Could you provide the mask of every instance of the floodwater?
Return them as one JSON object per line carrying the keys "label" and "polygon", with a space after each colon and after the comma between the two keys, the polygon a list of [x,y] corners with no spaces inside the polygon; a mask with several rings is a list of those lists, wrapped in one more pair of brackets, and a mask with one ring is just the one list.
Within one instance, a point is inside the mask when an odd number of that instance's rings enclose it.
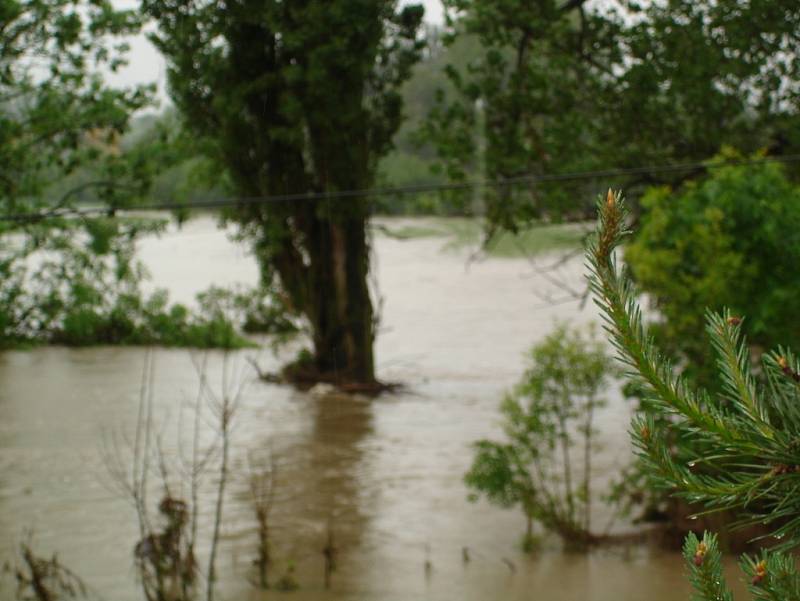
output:
{"label": "floodwater", "polygon": [[[634,600],[666,601],[689,598],[680,554],[642,546],[601,548],[587,555],[564,553],[556,540],[546,539],[538,552],[527,556],[518,549],[524,523],[519,512],[467,501],[462,476],[470,462],[470,442],[499,434],[497,406],[503,392],[516,382],[524,365],[524,351],[548,332],[556,319],[581,324],[598,321],[592,303],[565,302],[553,276],[579,290],[584,284],[582,258],[576,257],[545,277],[539,271],[556,258],[470,260],[468,251],[445,250],[442,237],[401,240],[378,233],[374,241],[378,290],[384,301],[376,351],[379,377],[406,384],[404,391],[374,399],[305,393],[257,381],[245,358],[254,356],[264,369],[276,369],[293,349],[277,357],[269,350],[244,350],[229,357],[228,366],[246,381],[235,418],[232,464],[218,564],[220,600],[272,599],[389,601]],[[138,532],[134,511],[107,472],[114,439],[122,462],[135,427],[145,350],[137,348],[41,349],[0,354],[0,562],[32,531],[34,547],[44,554],[55,552],[105,600],[141,600],[131,560]],[[256,283],[257,272],[252,258],[217,229],[211,218],[198,218],[167,235],[141,243],[141,254],[157,285],[169,289],[174,300],[187,301],[210,284]],[[191,439],[191,413],[198,381],[195,365],[202,357],[185,350],[155,350],[154,408],[169,467],[177,469],[177,441]],[[250,584],[257,535],[248,493],[248,456],[273,454],[278,468],[273,523],[273,580],[293,564],[300,589],[294,593],[260,592]],[[616,387],[608,391],[609,407],[598,415],[599,446],[594,459],[598,487],[602,488],[627,461],[629,408]],[[330,591],[323,588],[323,546],[331,523],[339,560]],[[213,477],[207,476],[200,498],[202,513],[210,518],[213,510]],[[207,356],[211,386],[220,386],[223,356],[214,352]],[[605,524],[609,511],[597,506],[593,523]],[[201,422],[204,440],[212,433],[208,415]],[[618,522],[617,532],[632,527]],[[10,599],[11,588],[0,589]]]}

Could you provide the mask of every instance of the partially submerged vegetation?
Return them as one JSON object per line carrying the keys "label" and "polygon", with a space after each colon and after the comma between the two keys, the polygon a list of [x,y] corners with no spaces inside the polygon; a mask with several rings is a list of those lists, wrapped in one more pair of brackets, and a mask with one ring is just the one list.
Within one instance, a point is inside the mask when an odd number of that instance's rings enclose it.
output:
{"label": "partially submerged vegetation", "polygon": [[[135,425],[132,432],[109,431],[103,438],[101,454],[105,464],[107,488],[128,502],[137,535],[126,544],[143,601],[214,601],[221,572],[232,569],[220,549],[231,500],[228,488],[247,477],[253,528],[251,569],[234,573],[259,589],[289,592],[302,587],[295,560],[286,553],[287,540],[274,540],[274,532],[287,526],[272,514],[277,507],[297,502],[297,496],[281,489],[279,458],[270,451],[268,455],[248,454],[246,474],[234,454],[237,447],[235,435],[245,389],[253,380],[245,364],[224,353],[220,365],[213,363],[215,354],[193,352],[190,357],[198,380],[194,397],[180,407],[175,438],[168,436],[172,429],[166,427],[165,417],[157,411],[155,376],[158,363],[154,349],[148,349],[144,356]],[[33,548],[30,537],[19,546],[19,554],[0,567],[0,594],[13,590],[16,601],[57,601],[69,599],[100,599],[97,593],[54,554],[48,558]],[[322,567],[321,586],[331,589],[342,545],[334,537],[335,520],[332,514],[320,527],[310,553],[320,558]],[[214,384],[212,374],[219,371],[219,385]],[[119,566],[120,575],[127,571],[125,566]]]}
{"label": "partially submerged vegetation", "polygon": [[59,560],[55,553],[48,558],[37,554],[32,545],[32,536],[28,536],[28,540],[20,543],[15,560],[4,565],[0,573],[4,572],[12,576],[16,586],[16,598],[20,601],[57,601],[71,599],[90,599],[90,590],[81,578]]}
{"label": "partially submerged vegetation", "polygon": [[[133,548],[133,562],[145,601],[193,601],[200,598],[203,590],[206,601],[213,601],[217,576],[217,557],[226,489],[230,476],[230,449],[233,423],[247,379],[244,372],[232,366],[226,353],[222,363],[221,387],[217,388],[209,382],[207,357],[191,357],[197,373],[198,387],[193,405],[191,443],[184,445],[179,431],[177,443],[177,463],[165,457],[163,435],[153,408],[155,363],[153,350],[148,350],[144,363],[134,436],[112,436],[107,439],[104,455],[109,476],[118,493],[132,505],[140,537]],[[201,563],[198,547],[201,536],[200,515],[210,514],[206,564]],[[200,487],[213,476],[213,508],[201,507]],[[205,421],[212,424],[215,436],[210,443],[202,442],[200,424]]]}
{"label": "partially submerged vegetation", "polygon": [[297,329],[272,296],[252,289],[226,290],[214,286],[197,296],[197,309],[170,303],[167,292],[162,289],[147,295],[141,288],[148,274],[135,255],[136,241],[143,235],[156,235],[165,229],[164,220],[98,218],[81,220],[67,220],[45,226],[30,225],[9,236],[0,247],[0,348],[16,348],[40,344],[58,344],[70,346],[107,345],[150,345],[207,348],[240,348],[253,345],[243,333],[287,334]]}
{"label": "partially submerged vegetation", "polygon": [[[166,221],[147,218],[107,218],[103,217],[27,226],[4,238],[0,253],[0,348],[21,348],[43,344],[74,346],[107,345],[150,345],[203,348],[241,348],[255,345],[246,334],[268,334],[281,341],[298,332],[297,319],[272,291],[243,287],[228,290],[213,286],[197,296],[196,308],[170,302],[165,289],[146,294],[142,289],[148,273],[135,254],[136,242],[146,235],[159,235],[166,228]],[[491,257],[528,257],[545,252],[579,248],[584,235],[582,226],[571,224],[534,225],[515,234],[499,231],[484,241],[482,221],[469,218],[417,218],[394,227],[391,221],[381,224],[382,232],[401,239],[436,237],[443,239],[443,249],[481,248]],[[313,384],[321,379],[309,376],[304,378]],[[300,363],[288,368],[295,373]]]}
{"label": "partially submerged vegetation", "polygon": [[[578,225],[540,225],[546,221],[584,218],[590,175],[626,171],[626,181],[668,186],[645,194],[642,233],[627,255],[635,275],[662,312],[655,338],[677,357],[686,379],[660,355],[642,326],[633,288],[611,257],[625,228],[620,198],[611,194],[600,207],[603,227],[593,249],[594,286],[643,401],[634,431],[651,484],[710,509],[736,509],[744,520],[770,527],[785,547],[800,543],[799,363],[788,350],[765,355],[764,365],[752,370],[740,314],[747,314],[752,350],[800,340],[794,314],[800,261],[798,191],[776,165],[749,170],[726,167],[701,184],[673,189],[702,169],[680,163],[703,160],[727,143],[787,160],[798,147],[796,85],[798,79],[797,2],[750,3],[734,1],[626,3],[622,13],[601,3],[443,0],[449,15],[446,29],[429,32],[427,57],[419,34],[423,8],[388,2],[317,2],[310,20],[278,0],[244,11],[235,2],[209,6],[148,0],[135,10],[115,11],[108,1],[70,0],[0,3],[0,205],[0,346],[122,344],[237,348],[251,344],[242,333],[295,331],[294,316],[304,315],[312,346],[282,371],[283,379],[309,386],[323,380],[363,391],[386,387],[375,379],[372,348],[378,328],[369,285],[370,241],[365,234],[374,203],[386,213],[486,214],[489,227],[467,218],[400,227],[397,237],[442,236],[445,248],[476,248],[493,257],[515,257],[576,248],[584,236]],[[604,369],[580,379],[580,356],[563,330],[504,404],[508,442],[480,441],[467,483],[497,503],[524,507],[530,544],[534,520],[581,546],[596,539],[589,525],[592,417]],[[166,293],[143,294],[144,271],[134,257],[135,240],[164,226],[117,216],[155,196],[172,203],[196,170],[214,180],[213,189],[229,196],[228,214],[260,263],[262,288],[243,291],[210,290],[198,297],[199,310],[169,303]],[[197,569],[192,551],[196,503],[172,496],[166,477],[158,510],[135,498],[142,531],[135,557],[147,598],[191,597]],[[153,100],[154,86],[115,91],[102,80],[126,62],[122,37],[139,34],[144,24],[167,61],[176,116],[138,140],[124,139],[130,117]],[[800,598],[798,577],[788,557],[771,554],[744,562],[756,596],[770,599]],[[701,598],[726,599],[715,538],[688,539],[685,553]],[[68,590],[61,565],[23,551],[24,570],[17,573],[23,596],[50,598],[45,578]],[[408,135],[397,137],[404,119],[402,96],[413,66],[423,59],[415,120],[427,145],[410,152]],[[362,191],[378,184],[381,173],[389,184],[459,184],[462,194],[371,198]],[[212,596],[226,470],[227,410],[219,406],[222,457],[212,550],[205,579]],[[260,581],[266,586],[270,560],[268,519],[256,511],[261,532]],[[583,486],[577,484],[569,446],[583,443]],[[706,306],[721,310],[724,303],[731,309],[708,318],[710,344],[700,337]],[[326,583],[335,562],[331,532],[326,548]],[[295,586],[293,565],[275,585],[288,590]],[[83,201],[97,203],[104,215],[83,213]],[[438,155],[439,174],[420,174],[432,161]],[[468,188],[484,179],[485,199]],[[266,196],[303,201],[261,203]],[[687,43],[695,60],[686,66]]]}
{"label": "partially submerged vegetation", "polygon": [[526,518],[526,528],[523,546],[528,551],[535,545],[534,523],[558,535],[568,548],[584,548],[600,539],[591,526],[593,492],[592,481],[592,458],[596,445],[594,420],[598,409],[606,404],[601,395],[613,373],[611,361],[601,343],[592,337],[586,338],[578,331],[560,325],[530,351],[530,364],[520,382],[502,403],[503,427],[506,437],[504,441],[480,440],[474,444],[475,454],[472,466],[464,478],[467,486],[475,491],[471,496],[474,501],[482,494],[491,502],[504,507],[520,506]]}

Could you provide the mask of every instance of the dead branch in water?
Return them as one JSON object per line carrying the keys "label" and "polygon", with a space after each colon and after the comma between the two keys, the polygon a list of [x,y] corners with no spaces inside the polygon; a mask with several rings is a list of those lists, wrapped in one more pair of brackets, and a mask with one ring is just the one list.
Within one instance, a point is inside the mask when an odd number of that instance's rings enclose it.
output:
{"label": "dead branch in water", "polygon": [[[230,368],[229,357],[226,352],[223,360],[222,383],[222,389],[220,395],[215,395],[209,388],[209,406],[217,421],[218,427],[217,435],[222,444],[222,454],[219,466],[219,475],[212,536],[207,572],[207,601],[213,601],[216,578],[216,560],[223,514],[224,495],[229,473],[229,459],[232,422],[244,390],[245,380],[241,373],[237,382],[230,382]],[[204,372],[199,372],[202,383]]]}
{"label": "dead branch in water", "polygon": [[58,601],[62,599],[90,599],[88,587],[80,577],[60,562],[54,553],[50,559],[36,554],[32,547],[32,535],[29,534],[26,541],[20,543],[16,565],[6,564],[2,572],[11,573],[16,582],[16,592],[15,596],[18,601]]}
{"label": "dead branch in water", "polygon": [[254,460],[253,455],[248,456],[249,479],[251,500],[256,519],[258,531],[258,555],[254,563],[257,569],[258,577],[258,587],[265,590],[269,588],[269,571],[272,565],[270,516],[275,499],[277,476],[277,463],[273,453],[270,453],[268,462]]}
{"label": "dead branch in water", "polygon": [[[128,461],[123,458],[125,451],[118,437],[112,436],[103,451],[107,470],[118,491],[131,501],[135,510],[140,535],[134,550],[135,565],[145,599],[149,601],[190,601],[198,598],[197,583],[200,575],[196,555],[199,524],[199,492],[203,475],[209,472],[212,459],[219,457],[214,514],[207,569],[204,575],[207,601],[213,601],[217,553],[223,516],[224,495],[229,475],[229,458],[233,419],[244,388],[245,380],[243,371],[233,380],[228,354],[224,356],[221,390],[218,394],[208,382],[208,356],[192,357],[199,381],[195,404],[191,447],[187,457],[179,430],[177,457],[181,469],[176,471],[169,463],[164,448],[162,434],[155,432],[153,401],[155,392],[153,351],[147,350],[144,363],[134,439],[127,444]],[[205,411],[211,414],[215,429],[213,441],[204,447],[201,441],[201,422]],[[147,496],[155,489],[161,488],[156,512],[152,512]],[[181,489],[187,481],[189,489],[189,502],[175,495],[173,491]],[[152,470],[160,481],[157,486],[150,481]]]}

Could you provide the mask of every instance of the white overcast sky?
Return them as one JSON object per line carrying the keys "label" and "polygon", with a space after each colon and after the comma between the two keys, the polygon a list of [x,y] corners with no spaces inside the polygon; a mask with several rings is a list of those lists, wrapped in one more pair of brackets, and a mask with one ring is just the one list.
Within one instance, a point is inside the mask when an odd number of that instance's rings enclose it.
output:
{"label": "white overcast sky", "polygon": [[[130,85],[144,83],[157,82],[159,87],[159,98],[163,104],[166,99],[165,80],[165,65],[163,60],[156,50],[143,35],[134,37],[130,40],[131,50],[129,57],[129,65],[115,74],[109,74],[108,81],[113,85]],[[406,4],[422,2],[426,8],[425,20],[430,23],[443,23],[443,10],[440,0],[401,0],[401,4]],[[135,8],[139,5],[137,0],[114,0],[114,5],[118,8]]]}

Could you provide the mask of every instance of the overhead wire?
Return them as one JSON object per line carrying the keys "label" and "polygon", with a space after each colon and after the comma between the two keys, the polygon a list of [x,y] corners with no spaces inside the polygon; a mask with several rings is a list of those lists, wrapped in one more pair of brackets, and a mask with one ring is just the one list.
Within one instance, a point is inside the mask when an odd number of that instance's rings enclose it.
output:
{"label": "overhead wire", "polygon": [[327,200],[325,201],[388,196],[399,196],[435,192],[447,192],[528,184],[586,180],[643,174],[670,173],[700,169],[712,169],[717,167],[753,165],[773,162],[788,163],[800,162],[800,154],[718,161],[704,161],[622,168],[611,168],[598,170],[547,174],[530,174],[501,179],[411,185],[394,187],[381,187],[323,192],[294,193],[266,196],[230,197],[188,202],[175,201],[119,207],[105,205],[84,207],[60,207],[34,212],[21,212],[0,214],[0,221],[13,222],[30,222],[69,217],[82,217],[122,212],[202,210],[276,203]]}

